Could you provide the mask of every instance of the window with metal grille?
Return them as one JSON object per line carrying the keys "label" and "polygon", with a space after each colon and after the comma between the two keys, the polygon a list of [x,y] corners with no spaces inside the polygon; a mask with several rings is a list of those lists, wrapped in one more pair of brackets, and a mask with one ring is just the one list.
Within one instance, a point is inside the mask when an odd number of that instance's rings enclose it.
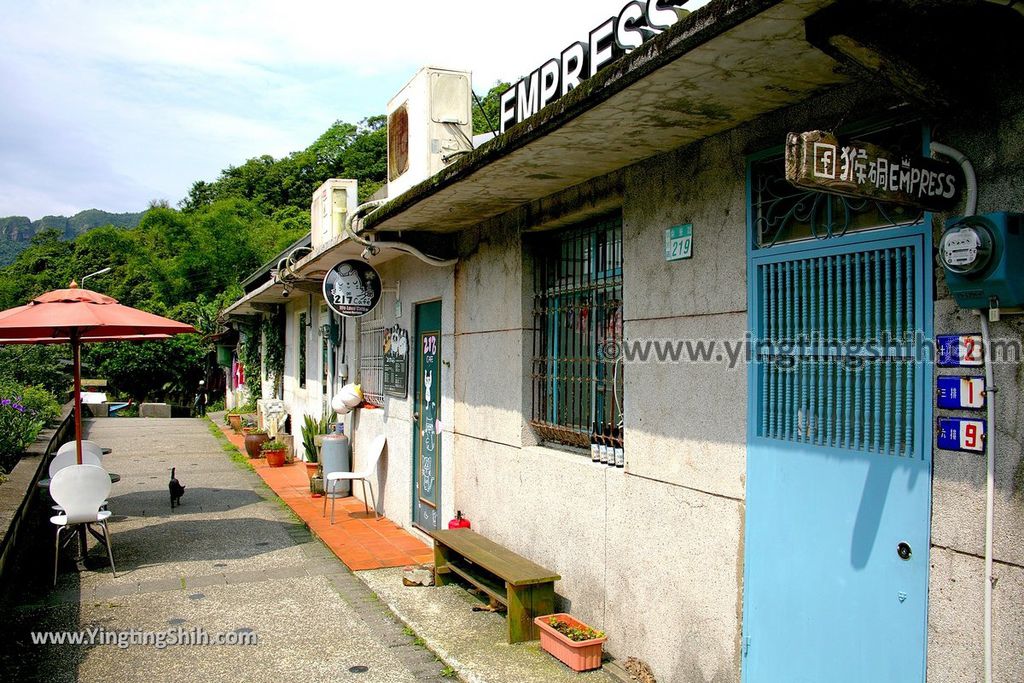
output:
{"label": "window with metal grille", "polygon": [[543,440],[587,448],[595,436],[605,444],[621,447],[623,386],[622,369],[617,360],[617,353],[605,353],[621,344],[623,324],[622,295],[622,216],[617,213],[582,225],[544,235],[537,239],[534,296],[534,350],[532,364],[533,401],[531,424]]}
{"label": "window with metal grille", "polygon": [[[859,231],[913,224],[921,221],[923,214],[920,210],[864,198],[860,199],[792,186],[786,178],[784,157],[780,151],[765,153],[750,162],[750,207],[755,246],[760,249],[795,241],[832,238]],[[858,133],[856,138],[912,155],[921,155],[922,134],[920,123],[908,123],[873,131]]]}
{"label": "window with metal grille", "polygon": [[385,325],[383,306],[378,304],[371,312],[360,318],[360,379],[363,396],[366,402],[378,406],[383,406],[383,341]]}

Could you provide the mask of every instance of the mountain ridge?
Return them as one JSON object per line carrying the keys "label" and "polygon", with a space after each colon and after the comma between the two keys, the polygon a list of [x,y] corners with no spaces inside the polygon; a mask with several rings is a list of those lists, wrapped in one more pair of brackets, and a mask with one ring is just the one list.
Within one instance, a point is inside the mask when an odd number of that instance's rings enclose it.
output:
{"label": "mountain ridge", "polygon": [[61,232],[63,239],[70,240],[93,228],[110,225],[127,229],[137,227],[145,212],[112,213],[97,209],[87,209],[70,216],[48,215],[34,221],[26,216],[12,216],[0,217],[0,266],[10,264],[23,249],[29,245],[33,237],[44,229],[55,229]]}

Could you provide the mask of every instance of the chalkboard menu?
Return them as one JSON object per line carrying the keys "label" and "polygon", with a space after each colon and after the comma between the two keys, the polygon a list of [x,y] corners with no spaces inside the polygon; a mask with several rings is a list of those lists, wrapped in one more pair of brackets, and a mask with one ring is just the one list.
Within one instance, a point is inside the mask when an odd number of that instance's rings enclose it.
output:
{"label": "chalkboard menu", "polygon": [[383,345],[383,389],[385,394],[404,399],[408,394],[409,340],[408,331],[396,325],[384,330]]}

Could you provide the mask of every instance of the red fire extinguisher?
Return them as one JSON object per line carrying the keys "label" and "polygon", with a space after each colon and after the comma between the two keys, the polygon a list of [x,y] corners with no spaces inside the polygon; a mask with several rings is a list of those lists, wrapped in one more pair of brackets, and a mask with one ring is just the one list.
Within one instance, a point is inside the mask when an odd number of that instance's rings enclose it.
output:
{"label": "red fire extinguisher", "polygon": [[470,528],[471,524],[469,520],[463,517],[461,510],[457,511],[456,518],[448,522],[448,529]]}

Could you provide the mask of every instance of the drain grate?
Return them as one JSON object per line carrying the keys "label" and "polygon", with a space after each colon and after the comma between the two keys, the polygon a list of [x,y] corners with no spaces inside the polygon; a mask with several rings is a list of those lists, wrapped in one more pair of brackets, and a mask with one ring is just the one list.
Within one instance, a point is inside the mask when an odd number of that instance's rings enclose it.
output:
{"label": "drain grate", "polygon": [[350,673],[358,674],[359,673],[365,673],[369,671],[369,667],[364,665],[355,665],[348,669]]}

